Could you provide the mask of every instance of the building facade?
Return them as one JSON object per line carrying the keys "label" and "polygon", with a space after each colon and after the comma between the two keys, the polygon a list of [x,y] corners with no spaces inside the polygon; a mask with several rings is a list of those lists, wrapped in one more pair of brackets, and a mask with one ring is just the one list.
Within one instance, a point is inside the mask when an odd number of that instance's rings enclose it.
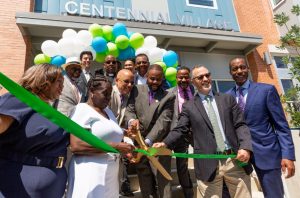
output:
{"label": "building facade", "polygon": [[[103,25],[112,25],[118,22],[124,23],[130,31],[139,32],[145,35],[152,35],[156,37],[160,47],[176,51],[179,56],[179,64],[191,67],[197,64],[204,64],[211,70],[214,81],[214,88],[218,91],[225,91],[234,85],[228,70],[228,63],[230,59],[237,56],[246,58],[250,66],[251,76],[254,81],[269,83],[275,85],[279,92],[283,93],[282,78],[274,60],[271,64],[266,64],[263,57],[264,53],[271,53],[270,46],[278,46],[280,34],[278,28],[273,22],[273,0],[269,1],[253,0],[249,1],[237,0],[118,0],[25,0],[18,1],[13,0],[8,1],[4,0],[1,4],[1,20],[3,27],[0,31],[1,60],[0,71],[17,81],[25,70],[32,65],[34,56],[40,52],[42,42],[49,39],[58,41],[64,29],[70,28],[75,30],[88,29],[89,25],[96,23]],[[94,63],[94,67],[100,67],[99,63]],[[273,60],[277,57],[274,53]]]}

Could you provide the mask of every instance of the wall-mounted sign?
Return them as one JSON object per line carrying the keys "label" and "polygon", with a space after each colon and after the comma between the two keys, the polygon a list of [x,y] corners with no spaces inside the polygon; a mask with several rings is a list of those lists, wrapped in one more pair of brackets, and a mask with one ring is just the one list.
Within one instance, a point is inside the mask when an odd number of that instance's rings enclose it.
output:
{"label": "wall-mounted sign", "polygon": [[202,19],[199,17],[195,17],[190,14],[177,14],[171,21],[168,9],[158,11],[149,9],[150,10],[131,8],[119,7],[107,5],[98,5],[91,3],[78,3],[74,1],[67,1],[65,4],[65,11],[70,15],[77,15],[91,17],[108,18],[112,18],[125,20],[132,21],[144,22],[166,24],[173,24],[177,25],[193,27],[202,28],[208,28],[222,30],[233,30],[232,22],[221,19],[218,20],[209,18]]}

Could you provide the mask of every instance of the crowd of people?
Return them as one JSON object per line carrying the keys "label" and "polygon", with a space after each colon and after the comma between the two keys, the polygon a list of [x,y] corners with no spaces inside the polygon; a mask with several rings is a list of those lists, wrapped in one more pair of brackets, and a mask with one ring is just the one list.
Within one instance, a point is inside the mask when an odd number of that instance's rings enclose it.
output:
{"label": "crowd of people", "polygon": [[[216,159],[194,159],[195,174],[198,190],[201,197],[251,197],[251,184],[250,175],[254,169],[257,175],[265,197],[270,198],[285,197],[281,175],[284,171],[286,179],[295,175],[295,152],[290,130],[276,88],[272,85],[252,82],[248,79],[249,67],[245,59],[238,57],[229,61],[229,71],[236,85],[226,93],[219,93],[212,89],[212,75],[205,65],[196,65],[192,69],[182,66],[178,68],[176,78],[177,86],[170,88],[166,82],[162,66],[155,64],[151,65],[146,54],[138,54],[134,60],[125,60],[124,65],[112,55],[106,56],[103,68],[92,72],[91,67],[93,56],[91,52],[85,51],[80,54],[80,59],[69,59],[61,68],[50,64],[34,65],[27,70],[19,81],[20,85],[84,128],[116,149],[120,153],[107,153],[90,145],[60,128],[36,112],[9,93],[0,96],[0,197],[47,197],[51,198],[68,197],[80,198],[134,196],[131,191],[127,171],[129,164],[133,162],[134,149],[140,147],[133,138],[138,129],[148,147],[166,147],[177,153],[187,153],[190,144],[195,154],[216,154],[227,155],[236,154],[236,158]],[[148,158],[144,155],[134,166],[137,173],[142,197],[147,198],[172,198],[171,182],[152,166]],[[176,158],[176,167],[180,185],[185,198],[192,198],[196,195],[188,168],[188,158]],[[158,156],[158,160],[167,172],[171,174],[171,156]]]}

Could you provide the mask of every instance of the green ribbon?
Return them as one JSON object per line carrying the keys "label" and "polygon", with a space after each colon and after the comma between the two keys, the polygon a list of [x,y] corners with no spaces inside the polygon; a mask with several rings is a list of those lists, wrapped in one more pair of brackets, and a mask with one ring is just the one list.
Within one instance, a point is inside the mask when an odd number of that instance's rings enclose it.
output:
{"label": "green ribbon", "polygon": [[[46,118],[65,130],[70,133],[91,145],[106,152],[119,153],[116,149],[112,147],[105,142],[86,130],[76,123],[64,115],[53,108],[33,94],[22,87],[10,79],[0,72],[0,84],[8,90],[12,94],[21,101]],[[183,158],[209,159],[218,159],[235,158],[237,155],[230,155],[208,154],[196,154],[176,153],[172,153],[171,156]],[[147,151],[140,149],[136,149],[135,152],[139,152],[145,155],[152,156],[157,152],[155,148],[152,148]]]}
{"label": "green ribbon", "polygon": [[66,131],[70,133],[91,145],[96,148],[100,149],[106,152],[118,153],[118,151],[88,131],[84,129],[79,125],[67,117],[50,106],[36,96],[31,93],[13,81],[0,72],[0,83],[12,94],[21,101],[26,104],[34,110]]}

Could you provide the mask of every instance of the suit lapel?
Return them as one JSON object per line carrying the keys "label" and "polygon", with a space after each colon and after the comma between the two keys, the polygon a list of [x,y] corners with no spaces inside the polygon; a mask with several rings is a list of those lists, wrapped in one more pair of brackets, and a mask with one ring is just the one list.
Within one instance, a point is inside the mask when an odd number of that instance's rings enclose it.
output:
{"label": "suit lapel", "polygon": [[245,116],[246,119],[248,112],[252,105],[255,98],[255,90],[257,86],[257,84],[252,82],[250,82],[250,85],[248,90],[248,94],[246,100],[246,104],[244,112]]}
{"label": "suit lapel", "polygon": [[146,130],[149,126],[153,118],[154,114],[156,110],[160,104],[161,99],[165,96],[165,94],[163,90],[161,88],[155,95],[154,100],[155,98],[155,103],[154,101],[151,105],[150,103],[148,111],[146,114],[146,119],[145,119],[146,121],[145,128]]}
{"label": "suit lapel", "polygon": [[209,119],[205,109],[201,101],[201,99],[199,95],[196,95],[194,98],[194,103],[197,108],[199,111],[204,120],[208,126],[211,130],[212,132],[213,130],[213,128],[211,123]]}
{"label": "suit lapel", "polygon": [[178,112],[179,114],[178,110],[179,111],[178,107],[179,108],[178,93],[178,86],[177,86],[173,88],[172,91],[172,92],[176,97],[174,105],[175,109],[174,107],[174,114],[176,117],[177,119],[178,117]]}

